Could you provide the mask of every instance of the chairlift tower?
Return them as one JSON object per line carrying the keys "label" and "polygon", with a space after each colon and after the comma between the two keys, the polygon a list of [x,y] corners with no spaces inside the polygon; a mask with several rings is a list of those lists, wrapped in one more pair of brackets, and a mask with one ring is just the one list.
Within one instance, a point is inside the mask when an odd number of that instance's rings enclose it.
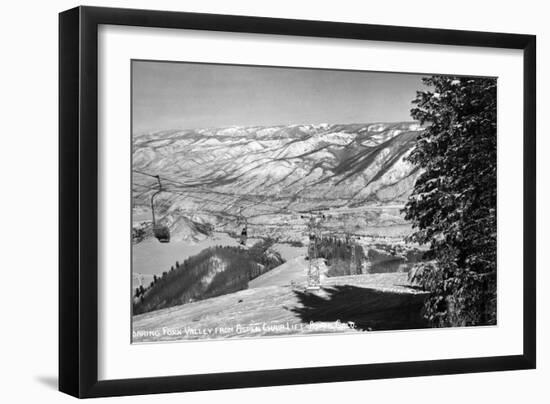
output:
{"label": "chairlift tower", "polygon": [[350,250],[350,255],[349,272],[352,276],[357,274],[357,258],[356,254],[357,246],[357,240],[360,238],[356,235],[354,235],[347,233],[345,234],[346,244],[347,246]]}
{"label": "chairlift tower", "polygon": [[352,238],[351,245],[351,249],[350,268],[350,274],[353,275],[357,274],[357,270],[356,251],[356,245],[354,240]]}
{"label": "chairlift tower", "polygon": [[302,215],[302,218],[308,218],[307,229],[309,239],[308,252],[309,261],[308,263],[307,290],[320,290],[320,269],[318,259],[318,242],[321,237],[321,225],[325,217],[322,213],[314,213],[309,215]]}

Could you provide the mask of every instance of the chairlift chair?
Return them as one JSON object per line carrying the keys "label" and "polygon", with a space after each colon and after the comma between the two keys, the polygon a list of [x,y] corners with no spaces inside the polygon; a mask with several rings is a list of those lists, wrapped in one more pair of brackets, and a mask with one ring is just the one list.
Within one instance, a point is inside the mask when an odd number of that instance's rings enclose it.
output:
{"label": "chairlift chair", "polygon": [[157,225],[153,227],[153,232],[155,237],[162,243],[169,243],[170,241],[170,232],[168,226],[162,225]]}
{"label": "chairlift chair", "polygon": [[166,243],[170,242],[170,232],[168,226],[160,224],[156,222],[154,200],[155,196],[162,192],[162,186],[159,175],[156,176],[159,184],[159,190],[154,193],[151,197],[151,205],[153,225],[153,234],[158,241],[162,243]]}
{"label": "chairlift chair", "polygon": [[240,244],[244,246],[246,245],[247,237],[247,226],[243,227],[240,238]]}
{"label": "chairlift chair", "polygon": [[240,237],[240,244],[244,246],[246,246],[247,238],[248,238],[247,219],[243,216],[242,212],[243,208],[242,207],[239,209],[238,224],[243,224],[243,226]]}

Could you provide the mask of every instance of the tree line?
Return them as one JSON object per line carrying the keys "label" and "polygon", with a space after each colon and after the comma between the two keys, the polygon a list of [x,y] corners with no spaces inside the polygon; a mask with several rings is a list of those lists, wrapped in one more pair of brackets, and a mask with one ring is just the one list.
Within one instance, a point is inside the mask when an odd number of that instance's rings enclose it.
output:
{"label": "tree line", "polygon": [[247,288],[250,280],[285,262],[279,254],[271,249],[274,242],[270,240],[261,240],[247,250],[241,247],[225,246],[217,246],[208,248],[195,255],[184,260],[182,264],[178,263],[160,276],[155,276],[148,288],[137,288],[134,295],[133,314],[138,314],[204,299],[234,292]]}

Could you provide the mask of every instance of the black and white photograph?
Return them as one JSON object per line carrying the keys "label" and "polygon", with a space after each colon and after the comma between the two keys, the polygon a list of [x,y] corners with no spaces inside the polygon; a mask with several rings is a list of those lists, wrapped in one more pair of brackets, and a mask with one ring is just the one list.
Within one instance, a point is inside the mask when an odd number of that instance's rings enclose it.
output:
{"label": "black and white photograph", "polygon": [[434,0],[380,2],[291,0],[264,1],[244,0],[95,0],[84,5],[72,0],[49,1],[3,2],[2,83],[2,251],[1,403],[62,404],[89,398],[101,403],[164,404],[334,404],[346,400],[380,404],[547,403],[550,375],[550,307],[548,249],[550,242],[550,120],[544,119],[550,103],[550,25],[544,3],[465,0],[451,5]]}
{"label": "black and white photograph", "polygon": [[460,327],[497,326],[497,78],[449,75],[207,63],[137,59],[131,61],[131,132],[128,136],[131,153],[131,282],[132,343],[300,336],[315,334],[332,334]]}

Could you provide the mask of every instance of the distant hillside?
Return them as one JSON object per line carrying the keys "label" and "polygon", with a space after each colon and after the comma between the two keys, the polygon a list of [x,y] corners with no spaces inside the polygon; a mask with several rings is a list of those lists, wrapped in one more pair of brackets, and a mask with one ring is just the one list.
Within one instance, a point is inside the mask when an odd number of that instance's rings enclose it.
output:
{"label": "distant hillside", "polygon": [[[172,229],[174,240],[190,240],[200,238],[202,226],[232,227],[238,232],[235,222],[241,209],[252,223],[257,222],[263,230],[268,231],[273,221],[292,221],[297,218],[284,214],[313,209],[360,209],[365,206],[401,205],[409,196],[419,171],[405,160],[423,127],[414,122],[399,123],[298,125],[265,127],[240,127],[163,131],[133,137],[133,178],[134,206],[138,209],[148,209],[152,193],[156,190],[156,179],[142,173],[162,176],[164,192],[158,195],[157,208],[160,218]],[[370,225],[386,220],[383,214],[368,218]],[[399,224],[404,222],[392,212],[390,220]]]}
{"label": "distant hillside", "polygon": [[223,246],[208,248],[189,258],[180,265],[165,273],[160,277],[156,277],[148,289],[136,290],[134,298],[133,315],[138,314],[204,299],[238,291],[247,288],[249,281],[284,263],[284,261],[279,254],[271,249],[272,241],[260,241],[247,250],[242,248]]}

